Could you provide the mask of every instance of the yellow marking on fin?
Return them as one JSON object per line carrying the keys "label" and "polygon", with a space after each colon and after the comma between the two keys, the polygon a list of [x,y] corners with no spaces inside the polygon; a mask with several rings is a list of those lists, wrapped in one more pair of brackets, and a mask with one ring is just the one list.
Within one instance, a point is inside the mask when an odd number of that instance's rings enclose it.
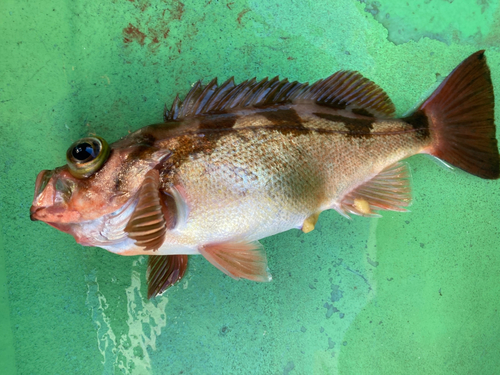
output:
{"label": "yellow marking on fin", "polygon": [[319,217],[320,212],[318,212],[308,217],[304,222],[302,227],[302,231],[305,233],[309,233],[310,232],[314,229]]}
{"label": "yellow marking on fin", "polygon": [[372,212],[369,205],[368,201],[362,198],[355,198],[354,201],[354,206],[357,210],[363,214],[371,214]]}

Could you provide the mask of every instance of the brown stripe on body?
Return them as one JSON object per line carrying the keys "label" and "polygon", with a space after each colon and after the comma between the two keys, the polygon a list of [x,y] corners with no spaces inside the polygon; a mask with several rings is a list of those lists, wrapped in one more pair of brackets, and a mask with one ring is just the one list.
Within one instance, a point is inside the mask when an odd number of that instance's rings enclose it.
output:
{"label": "brown stripe on body", "polygon": [[131,173],[129,172],[134,170],[136,165],[144,160],[147,160],[151,158],[152,154],[159,150],[154,145],[155,139],[153,135],[147,134],[141,134],[140,138],[137,138],[138,142],[138,145],[132,149],[132,150],[126,157],[125,161],[121,164],[121,168],[119,173],[115,175],[114,188],[115,191],[121,191],[124,187],[126,191],[126,188],[127,178],[123,178]]}
{"label": "brown stripe on body", "polygon": [[418,137],[423,140],[430,138],[429,122],[428,118],[422,110],[418,110],[408,117],[401,119],[411,126],[415,130]]}
{"label": "brown stripe on body", "polygon": [[272,125],[276,126],[275,130],[280,132],[285,135],[292,135],[296,136],[301,135],[309,130],[303,125],[303,121],[294,109],[290,108],[286,109],[268,110],[258,113],[272,123]]}
{"label": "brown stripe on body", "polygon": [[335,100],[337,101],[334,101],[326,103],[322,101],[316,101],[316,104],[320,106],[324,106],[329,108],[332,109],[338,110],[342,110],[346,109],[347,105],[345,102],[341,102],[340,100]]}
{"label": "brown stripe on body", "polygon": [[220,138],[235,131],[234,127],[239,116],[228,114],[216,115],[196,118],[196,121],[199,121],[198,127],[198,131],[178,136],[171,140],[167,146],[172,153],[171,157],[166,160],[162,167],[163,173],[173,173],[175,169],[180,167],[183,163],[189,159],[189,156],[201,153],[210,154],[214,151]]}
{"label": "brown stripe on body", "polygon": [[221,114],[221,115],[202,117],[197,118],[199,121],[199,129],[203,130],[207,129],[220,130],[227,130],[231,129],[235,126],[238,116],[231,114]]}
{"label": "brown stripe on body", "polygon": [[351,111],[355,114],[368,117],[374,117],[372,113],[363,108],[355,108],[351,110]]}
{"label": "brown stripe on body", "polygon": [[337,115],[333,115],[325,113],[312,113],[320,118],[337,123],[343,123],[348,132],[347,131],[346,136],[367,138],[372,136],[371,131],[373,128],[373,124],[375,120],[372,118],[363,119],[361,118],[349,118]]}

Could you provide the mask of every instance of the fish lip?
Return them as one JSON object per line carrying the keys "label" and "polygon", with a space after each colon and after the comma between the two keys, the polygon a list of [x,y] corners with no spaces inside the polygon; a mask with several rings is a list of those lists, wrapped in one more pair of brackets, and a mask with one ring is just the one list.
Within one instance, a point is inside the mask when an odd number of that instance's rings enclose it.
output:
{"label": "fish lip", "polygon": [[30,211],[30,217],[31,221],[42,221],[50,225],[54,223],[60,223],[61,220],[58,220],[58,218],[62,218],[62,214],[66,214],[71,213],[75,213],[70,210],[69,211],[67,207],[63,206],[51,205],[53,206],[42,206],[38,207],[34,206],[31,206]]}
{"label": "fish lip", "polygon": [[30,211],[30,220],[33,221],[39,221],[39,218],[36,217],[36,214],[39,209],[40,208],[36,208],[33,206],[31,206]]}
{"label": "fish lip", "polygon": [[32,205],[30,209],[30,220],[33,221],[43,221],[43,216],[40,215],[40,211],[44,210],[47,207],[37,207]]}

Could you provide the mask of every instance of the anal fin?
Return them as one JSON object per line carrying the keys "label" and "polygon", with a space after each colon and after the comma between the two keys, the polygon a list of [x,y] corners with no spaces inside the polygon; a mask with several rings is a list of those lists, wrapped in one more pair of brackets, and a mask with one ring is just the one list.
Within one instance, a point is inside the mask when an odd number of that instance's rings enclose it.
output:
{"label": "anal fin", "polygon": [[148,287],[148,298],[154,297],[164,292],[168,288],[178,281],[183,277],[187,267],[188,261],[188,255],[155,255],[153,256],[149,256],[148,263],[147,277]]}
{"label": "anal fin", "polygon": [[342,200],[340,204],[340,209],[341,213],[349,213],[363,216],[376,217],[380,217],[380,215],[372,211],[380,210],[406,211],[405,207],[408,207],[411,203],[410,173],[406,164],[399,162],[390,166],[368,181],[349,192]]}
{"label": "anal fin", "polygon": [[203,245],[199,249],[200,253],[213,265],[229,276],[235,279],[244,278],[254,281],[265,282],[270,281],[272,277],[267,270],[267,260],[265,252],[262,246],[257,242],[252,243],[242,242],[229,242],[225,243],[220,243]]}

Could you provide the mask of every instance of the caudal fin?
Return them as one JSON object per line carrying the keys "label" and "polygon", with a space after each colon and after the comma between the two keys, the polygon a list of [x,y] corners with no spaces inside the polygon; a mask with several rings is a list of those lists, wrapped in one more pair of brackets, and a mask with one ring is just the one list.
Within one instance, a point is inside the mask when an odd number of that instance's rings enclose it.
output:
{"label": "caudal fin", "polygon": [[494,96],[490,73],[483,50],[474,53],[453,70],[437,89],[417,110],[410,118],[427,124],[433,140],[432,145],[423,151],[437,157],[476,176],[487,179],[497,179],[500,175],[500,160],[495,132],[494,115]]}

